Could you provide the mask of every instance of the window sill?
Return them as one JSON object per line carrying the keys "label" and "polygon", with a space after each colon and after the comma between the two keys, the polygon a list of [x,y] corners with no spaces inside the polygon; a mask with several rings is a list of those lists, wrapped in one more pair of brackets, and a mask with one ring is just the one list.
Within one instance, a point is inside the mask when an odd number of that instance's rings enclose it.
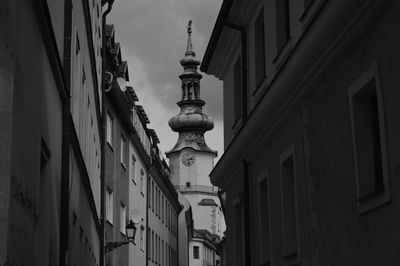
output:
{"label": "window sill", "polygon": [[242,126],[243,122],[242,115],[241,113],[236,119],[232,126],[232,129],[235,136],[239,130]]}
{"label": "window sill", "polygon": [[286,61],[292,49],[292,38],[290,37],[288,41],[286,43],[278,52],[276,56],[273,61],[273,64],[275,68],[275,76],[277,73],[282,67]]}
{"label": "window sill", "polygon": [[132,177],[131,179],[135,186],[137,185],[137,183]]}
{"label": "window sill", "polygon": [[141,194],[144,198],[145,196],[145,195],[142,191]]}
{"label": "window sill", "polygon": [[122,162],[120,162],[123,169],[126,171],[127,169],[124,163]]}
{"label": "window sill", "polygon": [[107,223],[112,226],[113,226],[113,223],[107,219],[106,218]]}
{"label": "window sill", "polygon": [[298,252],[295,252],[295,253],[287,255],[284,256],[285,263],[283,264],[287,266],[299,265],[300,263],[300,257]]}
{"label": "window sill", "polygon": [[388,186],[382,192],[376,193],[368,197],[366,197],[362,199],[357,200],[358,214],[361,215],[373,210],[390,202],[390,195],[388,190]]}
{"label": "window sill", "polygon": [[259,83],[256,88],[253,92],[252,95],[254,98],[254,102],[258,102],[259,100],[266,90],[267,86],[267,76],[263,76],[265,77]]}

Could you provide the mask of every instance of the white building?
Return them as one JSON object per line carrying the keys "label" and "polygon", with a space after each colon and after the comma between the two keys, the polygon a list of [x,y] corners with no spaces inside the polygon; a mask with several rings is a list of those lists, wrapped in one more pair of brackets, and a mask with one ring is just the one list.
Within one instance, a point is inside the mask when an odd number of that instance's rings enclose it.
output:
{"label": "white building", "polygon": [[[187,50],[184,58],[180,62],[184,70],[179,77],[182,82],[182,99],[177,104],[181,109],[180,113],[170,119],[169,124],[172,130],[179,133],[179,137],[175,146],[166,154],[169,159],[171,174],[171,181],[179,192],[186,197],[192,208],[194,224],[194,230],[200,230],[207,231],[209,235],[218,236],[222,236],[225,226],[218,196],[218,189],[210,183],[209,175],[214,165],[213,159],[217,156],[217,152],[209,148],[205,142],[204,133],[213,128],[213,121],[202,112],[202,107],[205,103],[200,97],[200,79],[203,77],[197,71],[197,66],[201,63],[195,57],[195,53],[193,50],[191,38],[191,22],[189,22],[188,29],[188,39]],[[197,251],[201,254],[205,253],[203,242],[203,237],[193,238],[190,243],[189,258],[189,265],[203,265],[205,262],[201,256],[197,256]],[[214,245],[209,245],[206,247],[211,247],[212,253],[211,257],[215,258],[215,253],[216,250]],[[215,259],[212,263],[207,265],[215,265]]]}

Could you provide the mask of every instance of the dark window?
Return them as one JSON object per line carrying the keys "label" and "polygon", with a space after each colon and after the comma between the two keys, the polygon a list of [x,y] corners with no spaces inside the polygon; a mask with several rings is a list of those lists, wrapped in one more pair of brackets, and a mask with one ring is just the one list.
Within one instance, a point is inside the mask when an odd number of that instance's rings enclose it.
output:
{"label": "dark window", "polygon": [[269,263],[270,259],[270,237],[269,232],[270,228],[269,223],[269,198],[268,181],[266,177],[261,183],[260,181],[259,190],[260,196],[259,200],[260,208],[260,219],[261,217],[260,225],[262,229],[261,228],[262,231],[260,235],[261,239],[262,251],[263,249],[262,256],[262,262],[265,263]]}
{"label": "dark window", "polygon": [[254,34],[255,56],[255,68],[256,88],[258,88],[261,82],[264,80],[265,76],[265,43],[264,20],[264,10],[262,9],[259,14],[255,22],[254,29]]}
{"label": "dark window", "polygon": [[282,191],[282,200],[283,225],[284,245],[284,256],[292,256],[297,254],[298,249],[297,245],[296,210],[295,176],[294,161],[294,157],[291,153],[281,164]]}
{"label": "dark window", "polygon": [[76,33],[76,40],[75,49],[76,55],[79,54],[80,50],[80,45],[78,33]]}
{"label": "dark window", "polygon": [[289,4],[289,0],[276,0],[276,7],[277,35],[277,47],[278,53],[281,51],[289,39],[290,37],[290,23]]}
{"label": "dark window", "polygon": [[352,97],[353,105],[353,114],[356,154],[358,177],[358,198],[362,199],[376,193],[383,191],[384,187],[382,163],[382,153],[380,129],[378,107],[378,103],[376,89],[375,80],[371,80],[357,93]]}
{"label": "dark window", "polygon": [[199,246],[193,246],[193,258],[195,259],[199,259]]}
{"label": "dark window", "polygon": [[188,189],[191,185],[191,183],[190,182],[186,182],[186,186]]}
{"label": "dark window", "polygon": [[234,118],[235,122],[238,120],[242,113],[242,61],[241,56],[239,56],[234,66],[234,71],[233,76],[234,74]]}

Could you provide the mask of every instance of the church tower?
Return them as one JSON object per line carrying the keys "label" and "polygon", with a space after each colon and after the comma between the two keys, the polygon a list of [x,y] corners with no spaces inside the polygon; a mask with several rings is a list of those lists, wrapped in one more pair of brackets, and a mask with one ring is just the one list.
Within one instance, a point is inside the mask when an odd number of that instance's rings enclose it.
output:
{"label": "church tower", "polygon": [[190,20],[187,27],[188,38],[187,47],[184,58],[180,59],[180,63],[183,68],[183,72],[179,77],[181,80],[181,99],[177,104],[180,108],[180,113],[169,120],[169,125],[173,131],[178,132],[179,136],[176,145],[165,155],[168,157],[171,171],[171,181],[177,190],[187,198],[190,203],[193,212],[194,228],[198,230],[206,230],[213,234],[222,235],[223,229],[221,223],[223,218],[217,193],[217,188],[210,183],[209,175],[214,165],[214,159],[217,155],[217,152],[209,148],[206,143],[204,137],[205,132],[213,129],[214,125],[212,120],[203,112],[202,107],[206,104],[200,97],[200,80],[203,76],[197,72],[197,68],[200,64],[193,49],[191,34],[192,32]]}

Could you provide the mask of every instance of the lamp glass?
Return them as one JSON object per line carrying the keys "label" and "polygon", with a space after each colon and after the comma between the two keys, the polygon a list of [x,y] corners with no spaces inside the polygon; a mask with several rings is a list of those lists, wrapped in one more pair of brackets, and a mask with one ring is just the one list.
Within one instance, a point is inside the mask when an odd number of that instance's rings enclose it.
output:
{"label": "lamp glass", "polygon": [[133,221],[131,219],[126,226],[126,235],[128,239],[128,241],[134,241],[137,228],[136,227]]}

